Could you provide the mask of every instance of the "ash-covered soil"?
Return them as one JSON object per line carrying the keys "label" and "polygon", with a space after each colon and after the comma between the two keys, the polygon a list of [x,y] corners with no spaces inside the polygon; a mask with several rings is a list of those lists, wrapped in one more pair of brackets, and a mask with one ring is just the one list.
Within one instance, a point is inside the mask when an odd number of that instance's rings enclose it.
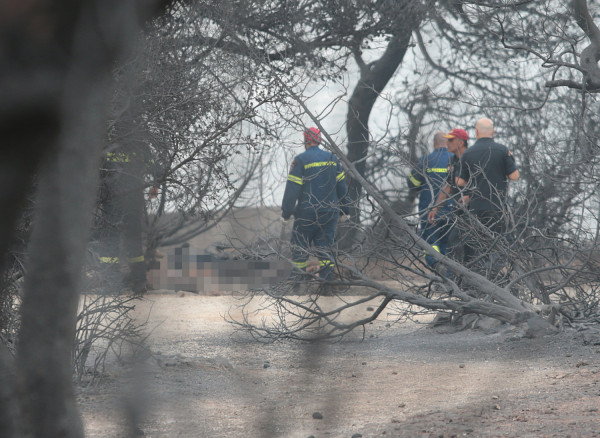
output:
{"label": "ash-covered soil", "polygon": [[[335,343],[309,344],[287,341],[262,344],[235,329],[222,318],[236,301],[230,296],[201,296],[185,293],[152,293],[137,305],[136,312],[141,321],[148,319],[148,355],[142,363],[132,367],[109,361],[106,371],[108,377],[98,386],[80,388],[78,396],[88,438],[141,436],[166,438],[183,437],[437,437],[600,437],[600,345],[584,342],[584,332],[568,329],[556,335],[532,339],[520,337],[514,329],[502,328],[490,334],[475,329],[446,334],[419,323],[393,324],[384,316],[369,326],[364,334],[360,331]],[[370,311],[367,304],[356,309],[357,314]]]}

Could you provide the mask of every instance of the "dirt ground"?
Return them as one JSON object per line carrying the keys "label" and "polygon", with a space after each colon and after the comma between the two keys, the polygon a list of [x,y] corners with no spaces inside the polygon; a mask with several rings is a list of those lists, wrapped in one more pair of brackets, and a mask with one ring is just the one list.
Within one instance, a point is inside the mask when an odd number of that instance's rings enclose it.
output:
{"label": "dirt ground", "polygon": [[[202,296],[186,293],[151,293],[136,308],[140,320],[148,319],[150,356],[134,370],[111,362],[106,370],[108,377],[101,385],[79,389],[78,395],[87,438],[140,436],[168,438],[177,437],[463,437],[600,437],[600,345],[585,344],[581,331],[568,329],[556,335],[533,339],[521,338],[514,329],[508,328],[487,334],[477,329],[445,334],[425,324],[391,324],[385,316],[367,327],[366,333],[358,332],[335,343],[312,345],[286,341],[262,345],[223,320],[235,300],[230,296]],[[138,416],[137,430],[128,433],[127,412]],[[356,310],[357,314],[372,311],[365,305]]]}

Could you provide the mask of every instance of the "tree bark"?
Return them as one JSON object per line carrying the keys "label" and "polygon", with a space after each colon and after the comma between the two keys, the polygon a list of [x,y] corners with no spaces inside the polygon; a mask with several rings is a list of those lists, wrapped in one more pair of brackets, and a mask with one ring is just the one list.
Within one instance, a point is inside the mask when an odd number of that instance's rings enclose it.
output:
{"label": "tree bark", "polygon": [[[22,306],[22,324],[18,343],[17,366],[21,397],[23,434],[29,437],[83,437],[83,427],[78,414],[72,384],[72,358],[81,275],[97,186],[99,157],[104,135],[105,112],[113,53],[104,43],[103,39],[108,36],[97,32],[92,25],[98,18],[93,7],[81,6],[79,19],[73,30],[72,56],[65,71],[65,88],[59,106],[60,134],[56,152],[48,156],[42,168],[36,202],[36,212],[29,250],[30,256]],[[123,12],[122,8],[112,4],[119,11]]]}
{"label": "tree bark", "polygon": [[[347,155],[350,161],[354,163],[357,171],[363,176],[366,166],[366,158],[370,142],[369,128],[368,124],[371,111],[376,100],[403,60],[410,41],[412,28],[401,35],[393,38],[388,45],[384,54],[381,58],[369,66],[364,66],[361,70],[360,79],[350,99],[347,117],[348,151]],[[353,201],[359,198],[361,190],[361,185],[355,178],[351,178],[349,184],[349,191]]]}
{"label": "tree bark", "polygon": [[580,57],[580,64],[587,74],[587,80],[590,88],[595,89],[600,88],[600,68],[597,63],[600,59],[600,30],[594,22],[592,17],[589,12],[586,0],[573,0],[573,9],[575,18],[580,28],[584,31],[590,42],[589,46],[582,50]]}
{"label": "tree bark", "polygon": [[102,124],[97,115],[101,100],[90,96],[88,105],[84,106],[81,119],[75,116],[65,129],[66,135],[58,152],[45,164],[40,181],[34,230],[29,250],[30,258],[22,307],[22,325],[18,345],[17,366],[22,398],[22,413],[25,436],[38,437],[83,437],[83,428],[78,416],[72,386],[72,358],[80,281],[97,179],[93,176],[97,171],[97,167]]}
{"label": "tree bark", "polygon": [[[0,242],[1,258],[6,256],[16,220],[31,182],[40,169],[36,211],[26,278],[16,364],[17,388],[14,393],[8,385],[0,394],[0,437],[83,437],[83,429],[77,410],[72,384],[72,359],[80,280],[97,185],[99,154],[105,135],[105,112],[113,63],[137,37],[139,18],[145,19],[150,3],[139,9],[136,1],[115,0],[90,2],[72,1],[57,6],[54,2],[42,1],[23,5],[22,1],[12,0],[0,5],[0,31],[4,41],[10,42],[0,54],[0,131],[10,150],[9,160],[3,160],[2,167],[15,166],[1,173],[0,205],[3,209]],[[0,379],[11,375],[12,362],[4,354],[0,364]],[[19,399],[10,401],[10,394],[16,394]]]}
{"label": "tree bark", "polygon": [[597,63],[600,59],[600,30],[593,20],[588,8],[587,0],[572,0],[571,4],[575,21],[589,39],[590,44],[582,50],[579,57],[581,69],[585,72],[583,80],[581,83],[572,80],[558,79],[547,81],[545,86],[550,88],[559,87],[567,87],[581,90],[585,89],[591,92],[598,92],[600,89],[600,68]]}
{"label": "tree bark", "polygon": [[[377,99],[402,62],[408,48],[413,30],[418,27],[420,23],[415,14],[415,19],[408,19],[403,23],[407,24],[397,35],[393,36],[381,58],[368,65],[361,65],[362,60],[356,58],[361,67],[359,80],[350,99],[347,116],[348,158],[354,165],[358,173],[364,176],[366,167],[366,159],[370,145],[369,120],[372,109]],[[348,195],[352,205],[350,209],[351,223],[359,223],[359,212],[358,203],[362,190],[362,186],[356,178],[349,177],[348,182]],[[341,248],[349,248],[354,240],[356,227],[350,226],[344,237],[339,243]]]}

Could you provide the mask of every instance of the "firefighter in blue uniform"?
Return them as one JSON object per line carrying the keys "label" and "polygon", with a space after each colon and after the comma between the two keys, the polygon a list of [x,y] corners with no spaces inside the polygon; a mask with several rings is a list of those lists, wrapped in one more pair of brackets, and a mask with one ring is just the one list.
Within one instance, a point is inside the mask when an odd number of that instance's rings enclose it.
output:
{"label": "firefighter in blue uniform", "polygon": [[345,206],[347,190],[344,171],[337,157],[332,153],[319,148],[321,141],[321,132],[313,127],[304,131],[305,152],[295,157],[288,175],[282,206],[282,218],[287,221],[293,214],[294,220],[291,240],[292,248],[292,259],[296,268],[306,272],[309,249],[312,245],[319,260],[319,278],[328,281],[333,280],[334,268],[333,250],[335,229],[340,211],[347,215],[347,206]]}
{"label": "firefighter in blue uniform", "polygon": [[[411,171],[407,180],[409,188],[418,191],[419,197],[419,203],[418,210],[420,222],[419,233],[420,237],[429,243],[438,252],[446,255],[449,233],[451,226],[449,218],[453,208],[451,201],[440,207],[435,223],[430,223],[427,218],[429,210],[434,206],[440,189],[447,177],[449,161],[453,155],[447,150],[447,141],[442,132],[434,134],[434,151],[428,155],[420,158],[415,166]],[[425,256],[426,262],[432,268],[436,262],[431,256]]]}
{"label": "firefighter in blue uniform", "polygon": [[143,250],[143,221],[145,216],[144,181],[144,173],[146,166],[145,146],[122,145],[106,154],[101,173],[99,229],[95,237],[99,242],[99,260],[110,287],[119,290],[118,282],[122,275],[121,269],[127,265],[129,273],[123,279],[124,285],[130,288],[134,294],[142,295],[146,290],[146,265]]}

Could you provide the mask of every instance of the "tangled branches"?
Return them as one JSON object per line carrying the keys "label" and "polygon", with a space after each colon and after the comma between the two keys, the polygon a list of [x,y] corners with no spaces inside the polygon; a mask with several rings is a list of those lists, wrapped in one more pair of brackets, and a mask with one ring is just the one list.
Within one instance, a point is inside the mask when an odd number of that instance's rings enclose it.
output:
{"label": "tangled branches", "polygon": [[104,374],[105,364],[111,353],[122,364],[126,359],[125,354],[134,356],[142,350],[144,336],[142,332],[144,324],[139,324],[134,320],[132,313],[135,308],[135,304],[140,298],[124,296],[84,295],[80,304],[81,310],[77,319],[77,332],[74,351],[73,362],[75,376],[78,383],[82,383],[85,377],[89,376],[88,384],[95,383],[96,379]]}

